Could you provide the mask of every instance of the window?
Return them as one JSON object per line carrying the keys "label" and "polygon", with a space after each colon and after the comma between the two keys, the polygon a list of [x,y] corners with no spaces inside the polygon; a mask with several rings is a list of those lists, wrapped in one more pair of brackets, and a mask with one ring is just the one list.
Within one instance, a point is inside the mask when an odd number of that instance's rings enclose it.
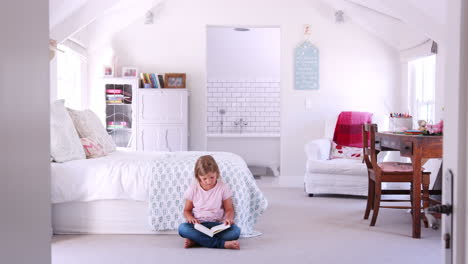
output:
{"label": "window", "polygon": [[435,119],[435,105],[436,61],[436,55],[432,55],[425,57],[416,59],[408,62],[408,80],[409,104],[409,108],[413,114],[413,119],[416,123],[418,120],[425,120],[429,123],[433,123]]}
{"label": "window", "polygon": [[87,64],[85,58],[66,46],[61,45],[57,48],[65,52],[57,52],[57,99],[65,99],[65,106],[76,109],[82,109],[85,105],[86,91],[85,86],[86,80]]}

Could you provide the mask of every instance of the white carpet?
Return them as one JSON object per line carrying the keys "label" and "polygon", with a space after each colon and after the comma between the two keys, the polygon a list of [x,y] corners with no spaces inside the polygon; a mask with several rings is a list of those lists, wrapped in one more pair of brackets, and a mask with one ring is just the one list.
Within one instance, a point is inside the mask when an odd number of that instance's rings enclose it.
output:
{"label": "white carpet", "polygon": [[269,207],[255,228],[264,233],[261,237],[241,239],[241,251],[232,250],[199,248],[183,249],[183,239],[176,235],[58,235],[53,237],[52,250],[52,264],[71,264],[134,263],[138,264],[149,263],[224,263],[341,263],[380,263],[441,263],[441,252],[440,231],[422,228],[422,239],[411,239],[411,217],[405,210],[381,209],[376,227],[369,227],[369,220],[362,219],[366,201],[364,199],[324,197],[307,197],[300,188],[283,188],[273,187],[262,180],[260,185],[269,201]]}

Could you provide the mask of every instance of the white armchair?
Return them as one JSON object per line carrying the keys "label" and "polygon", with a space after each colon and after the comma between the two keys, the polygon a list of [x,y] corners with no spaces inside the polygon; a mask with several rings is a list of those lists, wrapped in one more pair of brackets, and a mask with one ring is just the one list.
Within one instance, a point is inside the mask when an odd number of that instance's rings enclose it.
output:
{"label": "white armchair", "polygon": [[[304,181],[305,191],[310,197],[316,194],[339,194],[348,195],[367,196],[368,190],[368,178],[366,165],[361,160],[351,159],[330,159],[332,140],[337,117],[336,118],[325,121],[325,137],[320,139],[312,140],[305,145],[305,152],[307,157]],[[381,154],[378,159],[383,159],[385,155]]]}
{"label": "white armchair", "polygon": [[326,138],[312,141],[306,144],[305,151],[307,156],[306,169],[304,181],[306,193],[310,196],[314,194],[335,194],[356,195],[363,196],[367,195],[368,179],[366,165],[361,160],[351,159],[330,159],[331,144],[331,140]]}

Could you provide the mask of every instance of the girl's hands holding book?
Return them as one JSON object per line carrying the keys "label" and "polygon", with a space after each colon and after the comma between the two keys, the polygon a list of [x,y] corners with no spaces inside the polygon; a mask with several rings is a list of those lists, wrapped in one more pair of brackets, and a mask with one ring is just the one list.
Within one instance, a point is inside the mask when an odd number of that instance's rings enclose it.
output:
{"label": "girl's hands holding book", "polygon": [[227,225],[231,225],[234,224],[234,209],[232,201],[232,198],[227,198],[229,199],[223,200],[223,207],[225,211],[225,220],[222,222]]}
{"label": "girl's hands holding book", "polygon": [[233,225],[234,224],[234,220],[232,219],[226,219],[222,222],[226,225]]}
{"label": "girl's hands holding book", "polygon": [[188,217],[187,220],[188,223],[194,224],[198,223],[196,224],[200,224],[200,223],[197,219],[192,216],[193,217]]}
{"label": "girl's hands holding book", "polygon": [[194,203],[190,200],[186,200],[186,203],[184,209],[184,216],[186,219],[188,223],[194,224],[198,223],[199,225],[199,221],[194,217],[192,211],[194,207],[193,204]]}

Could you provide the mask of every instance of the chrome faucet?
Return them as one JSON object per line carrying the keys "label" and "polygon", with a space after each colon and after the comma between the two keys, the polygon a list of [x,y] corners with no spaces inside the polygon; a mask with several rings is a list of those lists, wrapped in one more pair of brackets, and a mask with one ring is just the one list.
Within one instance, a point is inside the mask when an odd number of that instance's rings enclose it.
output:
{"label": "chrome faucet", "polygon": [[237,126],[241,127],[240,128],[240,133],[242,133],[242,131],[243,127],[248,125],[248,122],[246,121],[242,118],[238,119],[240,120],[234,121],[234,125]]}

